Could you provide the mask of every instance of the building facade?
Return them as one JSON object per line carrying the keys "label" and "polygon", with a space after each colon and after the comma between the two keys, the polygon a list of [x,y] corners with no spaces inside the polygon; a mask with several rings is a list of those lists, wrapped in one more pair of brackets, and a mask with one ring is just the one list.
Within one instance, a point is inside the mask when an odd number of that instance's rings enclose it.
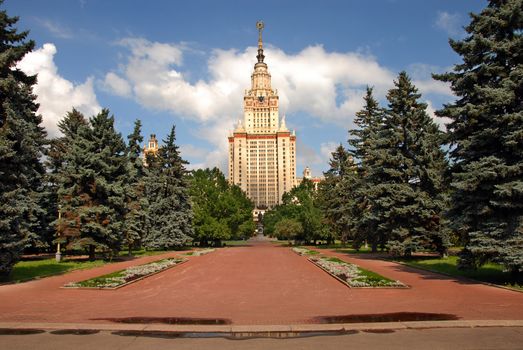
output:
{"label": "building facade", "polygon": [[280,203],[283,194],[293,188],[296,182],[296,137],[294,131],[288,130],[285,124],[285,117],[279,118],[279,99],[277,90],[273,89],[271,85],[271,77],[267,65],[264,61],[264,55],[262,38],[263,22],[257,22],[257,28],[259,32],[257,61],[254,66],[254,70],[251,76],[251,88],[245,91],[243,102],[244,115],[228,138],[229,144],[229,182],[238,185],[254,203],[257,210],[270,208]]}

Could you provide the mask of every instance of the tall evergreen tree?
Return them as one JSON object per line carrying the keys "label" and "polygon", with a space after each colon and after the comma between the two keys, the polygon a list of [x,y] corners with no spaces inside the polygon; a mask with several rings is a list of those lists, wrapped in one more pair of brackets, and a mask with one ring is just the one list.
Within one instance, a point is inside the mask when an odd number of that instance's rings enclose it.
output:
{"label": "tall evergreen tree", "polygon": [[383,122],[383,116],[384,112],[375,98],[373,94],[373,88],[367,87],[365,96],[364,97],[364,106],[356,115],[354,122],[357,126],[357,128],[349,131],[350,136],[348,142],[351,147],[349,152],[355,161],[363,170],[368,160],[368,150],[372,148],[374,140],[376,139],[376,134],[379,130]]}
{"label": "tall evergreen tree", "polygon": [[377,224],[377,231],[381,235],[379,244],[387,242],[392,253],[404,255],[409,255],[417,249],[432,249],[444,254],[448,243],[446,232],[442,226],[441,216],[445,205],[445,193],[443,183],[443,176],[446,165],[444,154],[441,149],[441,134],[437,126],[426,112],[426,104],[419,101],[421,96],[405,72],[401,72],[395,82],[395,88],[391,89],[387,96],[389,107],[386,112],[382,129],[378,133],[377,146],[369,150],[370,167],[368,176],[372,179],[373,188],[370,194],[370,216]]}
{"label": "tall evergreen tree", "polygon": [[329,240],[337,238],[345,242],[351,237],[351,229],[353,220],[352,213],[355,205],[354,198],[354,187],[351,186],[351,179],[355,179],[356,175],[352,159],[346,149],[340,144],[332,154],[330,161],[330,167],[328,171],[324,173],[325,180],[320,183],[318,193],[318,199],[319,205],[323,212],[325,222],[333,232],[334,234]]}
{"label": "tall evergreen tree", "polygon": [[43,148],[45,141],[45,132],[41,126],[42,117],[36,114],[38,106],[35,102],[35,97],[32,92],[32,87],[36,81],[36,76],[28,76],[16,67],[17,63],[29,52],[34,48],[34,42],[27,39],[28,32],[18,32],[14,26],[18,22],[18,17],[9,17],[4,9],[0,13],[0,180],[0,278],[5,278],[10,274],[13,265],[19,260],[19,254],[29,242],[39,240],[37,231],[41,226],[42,213],[41,202],[42,180],[44,169],[40,159],[43,153]]}
{"label": "tall evergreen tree", "polygon": [[141,143],[144,139],[141,135],[141,121],[136,119],[133,134],[128,135],[127,160],[127,175],[125,181],[126,190],[125,195],[126,208],[125,223],[123,233],[124,242],[128,248],[129,255],[131,255],[133,246],[139,242],[146,231],[147,209],[147,199],[145,195],[145,183],[144,179],[145,175],[143,161],[140,156],[141,154]]}
{"label": "tall evergreen tree", "polygon": [[380,133],[383,129],[384,117],[384,111],[375,98],[371,87],[367,87],[363,108],[356,115],[355,122],[357,128],[349,131],[349,152],[358,165],[353,173],[347,174],[344,180],[346,183],[345,187],[350,188],[353,198],[351,208],[352,218],[353,244],[357,249],[365,242],[370,242],[374,252],[379,245],[384,246],[386,232],[378,227],[380,220],[376,206],[371,204],[380,198],[382,194],[376,186],[382,182],[380,158],[381,153],[386,147],[380,138]]}
{"label": "tall evergreen tree", "polygon": [[[79,128],[87,125],[87,121],[82,113],[74,108],[71,111],[67,112],[63,119],[58,122],[58,127],[63,136],[61,136],[50,140],[48,148],[46,150],[46,160],[45,164],[47,171],[45,177],[45,194],[44,198],[46,211],[46,217],[45,222],[46,226],[43,230],[45,233],[45,237],[49,245],[52,246],[56,237],[59,206],[59,200],[58,193],[60,178],[60,174],[63,170],[65,157],[67,151],[71,146],[78,133]],[[59,241],[63,242],[62,238],[58,238]]]}
{"label": "tall evergreen tree", "polygon": [[523,2],[519,0],[491,0],[481,14],[472,14],[471,23],[466,27],[467,37],[459,41],[449,40],[454,51],[462,56],[463,62],[455,66],[452,72],[434,76],[439,80],[449,82],[457,100],[444,106],[437,114],[451,119],[448,129],[449,142],[451,146],[451,156],[454,162],[452,169],[452,205],[451,216],[455,229],[464,235],[465,248],[461,256],[462,266],[474,267],[489,261],[499,262],[516,274],[523,270],[523,73]]}
{"label": "tall evergreen tree", "polygon": [[143,240],[145,246],[156,249],[163,248],[163,249],[180,247],[191,241],[194,234],[193,227],[193,215],[190,202],[186,177],[185,162],[181,157],[176,143],[175,127],[173,126],[166,140],[163,140],[164,144],[160,149],[157,159],[152,159],[148,170],[150,174],[147,180],[147,196],[149,200],[149,210],[151,222],[151,228]]}
{"label": "tall evergreen tree", "polygon": [[112,254],[119,250],[122,239],[123,218],[125,211],[124,180],[126,174],[125,144],[120,134],[114,130],[114,117],[110,117],[108,109],[104,109],[98,114],[92,117],[88,126],[80,126],[78,133],[64,157],[64,165],[60,174],[59,202],[62,208],[62,219],[58,222],[59,234],[69,238],[69,248],[88,248],[90,258],[94,260],[96,248]]}

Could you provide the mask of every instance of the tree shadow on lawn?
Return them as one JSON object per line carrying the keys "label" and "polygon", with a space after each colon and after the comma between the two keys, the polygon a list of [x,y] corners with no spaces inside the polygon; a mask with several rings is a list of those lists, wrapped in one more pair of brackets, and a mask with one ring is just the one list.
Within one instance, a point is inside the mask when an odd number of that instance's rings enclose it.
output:
{"label": "tree shadow on lawn", "polygon": [[44,277],[61,274],[65,273],[71,270],[71,266],[68,264],[59,264],[50,262],[48,263],[42,263],[37,266],[20,266],[16,267],[16,271],[14,271],[10,277],[9,281],[24,281],[40,277]]}
{"label": "tree shadow on lawn", "polygon": [[[481,272],[475,271],[468,271],[462,272],[464,275],[429,270],[428,268],[405,265],[397,262],[392,269],[401,272],[414,273],[426,280],[447,280],[466,285],[480,284],[485,282],[502,286],[509,283],[509,277],[504,275],[494,268],[483,267]],[[431,264],[431,267],[437,268],[442,270],[455,268],[451,263],[440,262],[442,263]]]}

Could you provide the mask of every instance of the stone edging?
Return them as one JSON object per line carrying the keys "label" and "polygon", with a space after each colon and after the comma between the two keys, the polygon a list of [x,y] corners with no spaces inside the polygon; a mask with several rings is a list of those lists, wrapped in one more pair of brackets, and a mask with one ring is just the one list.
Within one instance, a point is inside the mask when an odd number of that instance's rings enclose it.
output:
{"label": "stone edging", "polygon": [[244,334],[266,336],[275,336],[296,333],[318,332],[337,333],[352,331],[382,330],[433,329],[458,328],[516,327],[523,327],[523,320],[455,320],[451,321],[423,321],[356,323],[322,324],[266,325],[217,325],[213,326],[195,325],[142,324],[82,323],[35,323],[13,322],[0,322],[0,330],[42,330],[46,331],[59,330],[91,330],[112,332],[121,331],[140,332],[144,334],[161,332],[166,333],[208,333],[217,337],[231,335],[241,336]]}

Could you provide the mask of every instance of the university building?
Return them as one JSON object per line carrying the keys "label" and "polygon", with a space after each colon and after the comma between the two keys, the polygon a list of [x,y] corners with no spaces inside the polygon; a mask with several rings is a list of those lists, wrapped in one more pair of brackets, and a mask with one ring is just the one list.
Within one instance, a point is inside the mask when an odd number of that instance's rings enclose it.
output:
{"label": "university building", "polygon": [[259,32],[257,61],[254,66],[254,70],[251,76],[251,86],[245,93],[243,100],[243,117],[238,123],[235,129],[228,137],[229,146],[228,181],[239,186],[255,204],[256,209],[254,214],[281,203],[282,195],[293,188],[296,183],[296,137],[294,131],[290,131],[286,126],[284,115],[280,120],[279,111],[279,99],[277,90],[273,89],[271,85],[271,77],[265,60],[262,38],[263,22],[259,21],[257,27]]}

